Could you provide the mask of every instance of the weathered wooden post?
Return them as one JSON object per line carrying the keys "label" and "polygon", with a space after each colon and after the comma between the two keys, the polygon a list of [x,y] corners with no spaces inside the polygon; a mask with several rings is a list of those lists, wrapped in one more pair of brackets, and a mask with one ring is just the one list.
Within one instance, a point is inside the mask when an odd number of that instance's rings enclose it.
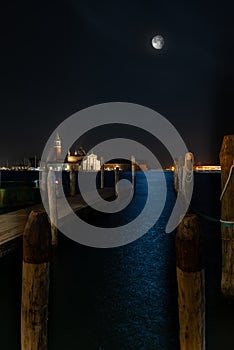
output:
{"label": "weathered wooden post", "polygon": [[46,167],[45,165],[41,172],[41,179],[40,184],[42,200],[45,204],[46,203],[48,202],[47,187],[47,174]]}
{"label": "weathered wooden post", "polygon": [[52,242],[52,246],[56,247],[57,245],[57,206],[56,187],[56,178],[53,170],[49,170],[48,175],[47,181],[48,199],[49,208],[51,225]]}
{"label": "weathered wooden post", "polygon": [[175,165],[174,174],[174,188],[176,193],[180,192],[182,189],[182,178],[183,172],[184,160],[182,156],[179,156],[178,160],[174,160],[174,167]]}
{"label": "weathered wooden post", "polygon": [[104,160],[102,156],[100,162],[101,163],[101,167],[100,180],[100,188],[103,189],[104,187]]}
{"label": "weathered wooden post", "polygon": [[180,324],[180,350],[205,350],[205,279],[204,260],[203,237],[197,218],[195,214],[187,214],[183,219],[177,229],[176,240],[176,256],[178,291],[179,322]]}
{"label": "weathered wooden post", "polygon": [[73,168],[73,166],[70,171],[70,196],[73,196],[71,197],[75,196],[76,192],[76,179],[75,172]]}
{"label": "weathered wooden post", "polygon": [[118,195],[118,189],[119,175],[119,167],[116,167],[115,170],[115,193],[117,197]]}
{"label": "weathered wooden post", "polygon": [[234,298],[234,168],[234,135],[226,135],[223,139],[220,154],[221,176],[221,185],[222,189],[221,202],[221,222],[222,244],[222,269],[221,292],[224,297],[230,298]]}
{"label": "weathered wooden post", "polygon": [[23,260],[22,283],[21,323],[21,350],[47,350],[47,335],[48,313],[49,283],[49,263],[51,247],[51,233],[47,214],[43,211],[32,211],[29,216],[28,220],[26,224],[23,236]]}
{"label": "weathered wooden post", "polygon": [[174,168],[173,177],[174,189],[177,194],[178,191],[178,171],[177,173],[178,169],[178,162],[175,158],[174,163]]}
{"label": "weathered wooden post", "polygon": [[134,193],[135,191],[135,156],[132,155],[131,158],[131,164],[132,180],[132,187]]}

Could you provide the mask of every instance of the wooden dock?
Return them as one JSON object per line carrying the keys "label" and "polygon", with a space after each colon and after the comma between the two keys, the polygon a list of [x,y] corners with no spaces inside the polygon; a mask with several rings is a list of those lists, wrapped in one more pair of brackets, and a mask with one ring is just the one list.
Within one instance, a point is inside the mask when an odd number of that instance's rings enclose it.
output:
{"label": "wooden dock", "polygon": [[[0,215],[0,257],[6,254],[9,244],[14,241],[18,238],[22,236],[27,220],[29,213],[33,210],[43,209],[42,204],[38,204],[33,206],[22,209],[4,214]],[[87,203],[85,202],[80,194],[72,197],[68,197],[67,200],[69,202],[70,206],[74,212],[76,212],[87,207]],[[98,189],[99,193],[103,199],[111,199],[114,195],[114,188],[105,188],[99,190]],[[69,213],[64,210],[60,214],[59,219],[66,217]],[[57,200],[58,207],[60,203],[59,197]]]}

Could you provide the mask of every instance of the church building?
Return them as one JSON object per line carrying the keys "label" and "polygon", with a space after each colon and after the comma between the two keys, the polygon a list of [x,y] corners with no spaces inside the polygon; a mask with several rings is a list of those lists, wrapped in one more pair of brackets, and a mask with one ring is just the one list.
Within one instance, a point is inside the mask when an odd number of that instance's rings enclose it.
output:
{"label": "church building", "polygon": [[87,156],[85,151],[82,146],[77,150],[74,151],[74,154],[71,154],[70,150],[69,150],[65,159],[64,161],[61,156],[62,152],[62,144],[61,139],[58,133],[57,134],[54,143],[54,151],[53,164],[49,165],[55,169],[60,170],[62,169],[68,171],[72,170],[77,171],[77,170],[86,171],[99,171],[101,167],[100,162],[97,158],[97,155],[92,152],[92,153],[88,155]]}
{"label": "church building", "polygon": [[100,160],[97,159],[97,155],[92,152],[92,153],[86,156],[82,163],[82,170],[85,171],[99,171],[101,168]]}

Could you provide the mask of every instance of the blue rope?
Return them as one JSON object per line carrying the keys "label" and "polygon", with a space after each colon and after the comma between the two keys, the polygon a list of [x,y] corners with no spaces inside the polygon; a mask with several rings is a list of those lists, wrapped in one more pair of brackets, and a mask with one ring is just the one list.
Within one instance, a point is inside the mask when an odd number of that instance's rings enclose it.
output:
{"label": "blue rope", "polygon": [[221,225],[221,226],[226,227],[232,227],[234,226],[234,222],[230,222],[223,220],[211,217],[211,216],[205,214],[193,209],[194,208],[191,208],[196,214],[205,219],[212,222],[217,222],[215,223],[219,222]]}

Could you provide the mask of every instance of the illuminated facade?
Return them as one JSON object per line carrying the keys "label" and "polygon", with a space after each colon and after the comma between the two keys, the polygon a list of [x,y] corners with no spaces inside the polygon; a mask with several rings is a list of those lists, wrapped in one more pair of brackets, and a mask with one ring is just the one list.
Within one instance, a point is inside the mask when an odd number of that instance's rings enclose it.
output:
{"label": "illuminated facade", "polygon": [[58,133],[57,133],[54,143],[54,161],[61,161],[61,154],[62,148],[61,139]]}
{"label": "illuminated facade", "polygon": [[76,149],[73,155],[71,153],[69,149],[66,159],[66,169],[69,170],[74,170],[76,171],[81,169],[81,163],[84,158],[86,154],[85,150],[81,147],[80,147],[78,151]]}
{"label": "illuminated facade", "polygon": [[97,159],[97,155],[93,153],[87,155],[83,161],[82,164],[82,170],[85,171],[99,171],[101,167],[100,161]]}
{"label": "illuminated facade", "polygon": [[71,154],[70,150],[69,150],[65,159],[62,159],[62,144],[61,139],[58,133],[57,132],[54,142],[54,148],[53,161],[52,161],[46,164],[48,165],[42,164],[40,166],[41,169],[45,168],[46,166],[50,169],[52,169],[56,171],[60,171],[62,170],[69,171],[73,170],[76,171],[80,170],[81,166],[81,163],[86,154],[85,150],[81,147],[80,147],[78,151],[76,149],[74,153],[75,154]]}

